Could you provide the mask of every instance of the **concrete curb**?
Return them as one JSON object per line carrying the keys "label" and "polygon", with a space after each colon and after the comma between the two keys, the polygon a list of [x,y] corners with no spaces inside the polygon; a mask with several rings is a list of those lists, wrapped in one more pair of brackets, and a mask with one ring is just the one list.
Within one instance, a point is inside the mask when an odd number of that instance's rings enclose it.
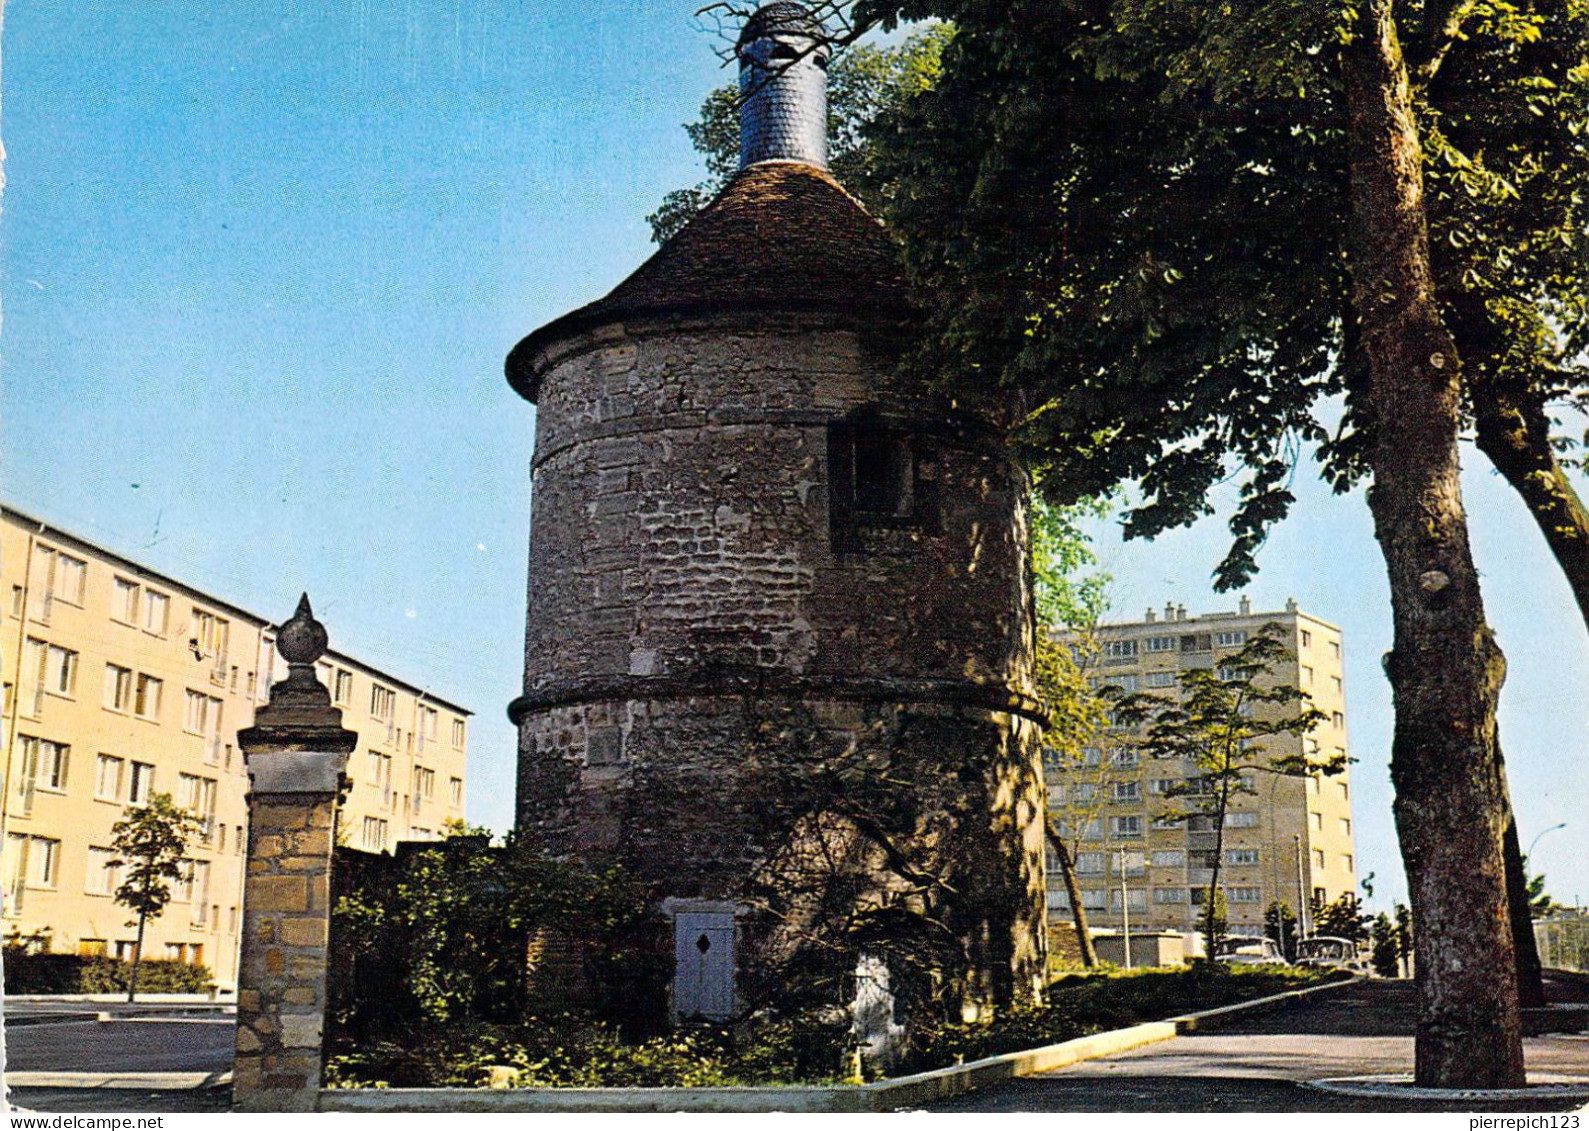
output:
{"label": "concrete curb", "polygon": [[[4,1004],[23,1003],[61,1003],[74,1002],[127,1004],[125,991],[113,993],[5,995],[0,1001]],[[217,994],[201,993],[138,993],[135,1005],[197,1004],[235,1004],[235,994],[229,991]]]}
{"label": "concrete curb", "polygon": [[591,1113],[678,1112],[882,1112],[906,1109],[966,1094],[995,1083],[1054,1070],[1174,1038],[1179,1034],[1212,1028],[1241,1016],[1287,1008],[1321,994],[1356,984],[1359,979],[1349,979],[1075,1039],[867,1085],[801,1087],[526,1089],[412,1088],[382,1089],[321,1089],[318,1111],[365,1112],[579,1112]]}
{"label": "concrete curb", "polygon": [[105,1073],[33,1071],[8,1071],[4,1073],[4,1085],[10,1088],[61,1088],[103,1090],[143,1090],[156,1091],[193,1090],[230,1085],[232,1078],[230,1070],[214,1073],[192,1072],[141,1072]]}

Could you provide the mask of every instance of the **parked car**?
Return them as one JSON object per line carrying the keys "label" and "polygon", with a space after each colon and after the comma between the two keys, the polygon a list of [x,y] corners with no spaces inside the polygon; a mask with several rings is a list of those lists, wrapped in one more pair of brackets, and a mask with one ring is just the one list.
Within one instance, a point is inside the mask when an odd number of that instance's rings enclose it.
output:
{"label": "parked car", "polygon": [[1353,973],[1366,976],[1370,973],[1369,964],[1359,952],[1357,944],[1349,939],[1327,936],[1314,936],[1299,940],[1296,966],[1305,967],[1348,970]]}
{"label": "parked car", "polygon": [[1261,936],[1226,936],[1218,941],[1215,952],[1216,960],[1231,964],[1260,964],[1284,966],[1290,965],[1272,939]]}

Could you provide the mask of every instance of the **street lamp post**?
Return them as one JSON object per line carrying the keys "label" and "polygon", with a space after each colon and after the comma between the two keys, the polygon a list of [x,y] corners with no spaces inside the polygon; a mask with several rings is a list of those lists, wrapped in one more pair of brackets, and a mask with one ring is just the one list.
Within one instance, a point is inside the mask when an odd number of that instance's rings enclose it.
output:
{"label": "street lamp post", "polygon": [[1125,848],[1121,847],[1118,854],[1120,873],[1120,887],[1122,903],[1122,927],[1124,967],[1129,970],[1132,964],[1129,913],[1129,902],[1127,880],[1127,865]]}
{"label": "street lamp post", "polygon": [[1540,840],[1546,835],[1550,833],[1567,827],[1567,822],[1561,822],[1543,830],[1533,838],[1527,851],[1524,855],[1525,860],[1532,859],[1534,848]]}

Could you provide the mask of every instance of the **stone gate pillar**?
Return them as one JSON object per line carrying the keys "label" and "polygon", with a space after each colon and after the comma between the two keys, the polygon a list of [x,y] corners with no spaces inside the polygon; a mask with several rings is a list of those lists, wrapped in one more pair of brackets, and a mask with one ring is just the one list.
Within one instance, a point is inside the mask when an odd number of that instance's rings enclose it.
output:
{"label": "stone gate pillar", "polygon": [[289,678],[272,687],[268,704],[256,712],[254,726],[237,735],[251,782],[233,1085],[234,1108],[255,1111],[314,1110],[320,1085],[329,935],[332,856],[338,807],[346,784],[345,767],[358,735],[341,727],[341,714],[315,676],[315,663],[326,650],[327,636],[303,595],[292,619],[278,631],[276,648],[289,665]]}

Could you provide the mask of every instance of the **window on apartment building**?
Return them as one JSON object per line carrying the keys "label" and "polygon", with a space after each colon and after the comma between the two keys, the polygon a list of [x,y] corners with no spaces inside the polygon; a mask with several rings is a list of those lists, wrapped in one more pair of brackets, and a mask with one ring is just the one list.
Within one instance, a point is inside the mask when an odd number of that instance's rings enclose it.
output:
{"label": "window on apartment building", "polygon": [[114,849],[91,846],[88,850],[88,862],[85,883],[85,893],[95,895],[113,895],[121,880],[121,864],[112,863],[121,859]]}
{"label": "window on apartment building", "polygon": [[48,740],[39,740],[36,760],[35,783],[37,789],[53,792],[65,792],[67,783],[70,749],[69,745]]}
{"label": "window on apartment building", "polygon": [[1151,853],[1151,862],[1154,867],[1167,867],[1176,868],[1184,866],[1184,853],[1180,850],[1158,850]]}
{"label": "window on apartment building", "polygon": [[1098,784],[1089,782],[1075,783],[1073,790],[1074,803],[1078,805],[1086,804],[1095,800],[1097,796]]}
{"label": "window on apartment building", "polygon": [[1322,831],[1323,827],[1323,815],[1319,812],[1309,812],[1309,818],[1310,826],[1315,831]]}
{"label": "window on apartment building", "polygon": [[186,705],[183,729],[192,734],[208,737],[215,737],[220,732],[223,700],[189,689],[186,693]]}
{"label": "window on apartment building", "polygon": [[1076,854],[1076,872],[1081,875],[1096,875],[1106,872],[1107,864],[1106,854],[1102,852],[1081,852]]}
{"label": "window on apartment building", "polygon": [[227,847],[228,827],[225,823],[220,823],[217,829],[217,840],[216,851],[219,853],[224,853]]}
{"label": "window on apartment building", "polygon": [[1134,748],[1123,748],[1114,752],[1110,760],[1112,765],[1121,768],[1134,768],[1140,764],[1140,752]]}
{"label": "window on apartment building", "polygon": [[370,713],[373,718],[383,721],[389,721],[393,718],[396,696],[394,690],[375,684],[371,687]]}
{"label": "window on apartment building", "polygon": [[102,753],[97,756],[95,798],[101,800],[116,802],[121,798],[125,762],[123,758]]}
{"label": "window on apartment building", "polygon": [[1183,635],[1180,639],[1181,651],[1190,653],[1195,652],[1207,652],[1212,650],[1212,635],[1207,633]]}
{"label": "window on apartment building", "polygon": [[47,888],[56,888],[58,878],[60,840],[32,835],[30,839],[28,854],[28,883],[30,887]]}
{"label": "window on apartment building", "polygon": [[1079,838],[1083,840],[1101,840],[1103,836],[1103,824],[1101,818],[1090,818],[1079,823],[1078,830]]}
{"label": "window on apartment building", "polygon": [[1302,688],[1311,688],[1314,684],[1314,670],[1311,666],[1305,665],[1300,665],[1300,680]]}
{"label": "window on apartment building", "polygon": [[114,946],[114,956],[118,961],[131,962],[135,955],[137,950],[136,940],[117,940]]}
{"label": "window on apartment building", "polygon": [[104,708],[114,711],[123,712],[130,711],[134,674],[131,669],[114,664],[107,663],[105,671]]}
{"label": "window on apartment building", "polygon": [[341,706],[351,704],[353,692],[353,674],[350,670],[338,667],[334,670],[331,688],[334,702]]}
{"label": "window on apartment building", "polygon": [[1354,856],[1351,854],[1343,854],[1341,858],[1343,870],[1351,874],[1354,870]]}
{"label": "window on apartment building", "polygon": [[1116,803],[1140,803],[1142,799],[1141,783],[1137,781],[1117,781],[1112,784],[1112,800]]}
{"label": "window on apartment building", "polygon": [[1168,830],[1181,828],[1185,818],[1175,815],[1165,815],[1154,816],[1150,826],[1155,830]]}
{"label": "window on apartment building", "polygon": [[1095,767],[1102,764],[1102,750],[1097,747],[1083,747],[1081,753],[1083,766],[1090,767]]}
{"label": "window on apartment building", "polygon": [[1334,711],[1331,716],[1332,724],[1336,729],[1340,729],[1344,728],[1344,713],[1340,711]]}
{"label": "window on apartment building", "polygon": [[1303,648],[1310,647],[1312,642],[1312,635],[1309,630],[1303,629],[1299,631],[1300,643]]}
{"label": "window on apartment building", "polygon": [[79,957],[90,958],[101,958],[107,956],[107,940],[99,939],[84,938],[79,940],[77,944],[77,953]]}
{"label": "window on apartment building", "polygon": [[1147,867],[1147,854],[1141,851],[1109,853],[1110,869],[1113,874],[1121,874],[1122,868],[1126,876],[1139,876],[1145,874]]}
{"label": "window on apartment building", "polygon": [[13,585],[11,589],[10,612],[11,617],[21,617],[25,604],[25,589],[20,585]]}
{"label": "window on apartment building", "polygon": [[438,738],[439,718],[439,711],[434,708],[420,706],[419,711],[419,733],[423,740],[432,741]]}
{"label": "window on apartment building", "polygon": [[434,794],[435,771],[431,769],[416,766],[414,770],[412,788],[417,810],[419,801],[432,798]]}
{"label": "window on apartment building", "polygon": [[1145,642],[1145,650],[1150,653],[1164,653],[1177,651],[1178,638],[1171,636],[1148,637]]}
{"label": "window on apartment building", "polygon": [[144,631],[157,636],[165,636],[169,622],[170,599],[168,595],[152,590],[145,590],[142,627]]}
{"label": "window on apartment building", "polygon": [[214,661],[219,667],[227,658],[229,642],[229,620],[195,606],[193,617],[193,633],[190,643],[200,654],[200,658]]}
{"label": "window on apartment building", "polygon": [[44,675],[43,686],[48,693],[65,697],[71,697],[75,695],[78,661],[79,657],[77,652],[54,644],[48,644],[44,654]]}
{"label": "window on apartment building", "polygon": [[1147,907],[1147,890],[1140,888],[1132,888],[1123,893],[1116,887],[1111,893],[1111,906],[1113,910],[1120,911],[1123,902],[1131,912],[1145,911]]}
{"label": "window on apartment building", "polygon": [[368,816],[363,819],[362,830],[362,842],[365,849],[371,851],[383,851],[387,844],[388,822],[383,819]]}
{"label": "window on apartment building", "polygon": [[1144,820],[1141,816],[1132,816],[1110,817],[1110,830],[1111,836],[1117,839],[1135,839],[1143,837],[1145,833]]}
{"label": "window on apartment building", "polygon": [[1315,867],[1321,870],[1325,869],[1326,865],[1326,858],[1323,850],[1314,850],[1313,854]]}
{"label": "window on apartment building", "polygon": [[196,860],[191,862],[191,897],[190,924],[201,927],[208,921],[210,865],[208,861]]}
{"label": "window on apartment building", "polygon": [[391,782],[392,757],[372,750],[367,752],[367,767],[370,783],[376,788],[384,793],[390,788]]}
{"label": "window on apartment building", "polygon": [[153,764],[135,761],[130,764],[127,798],[129,804],[147,804],[155,781],[155,768]]}
{"label": "window on apartment building", "polygon": [[1339,818],[1338,823],[1341,835],[1346,836],[1350,836],[1352,832],[1351,820],[1348,818]]}
{"label": "window on apartment building", "polygon": [[1125,660],[1135,657],[1138,653],[1138,642],[1134,640],[1111,640],[1104,642],[1103,654],[1106,659],[1115,660]]}
{"label": "window on apartment building", "polygon": [[1120,676],[1105,677],[1102,685],[1116,690],[1121,693],[1133,693],[1139,690],[1139,677],[1134,674],[1125,674]]}
{"label": "window on apartment building", "polygon": [[1148,790],[1151,795],[1160,796],[1166,796],[1180,784],[1179,779],[1153,779],[1148,782]]}
{"label": "window on apartment building", "polygon": [[1171,688],[1178,685],[1175,672],[1163,671],[1165,672],[1148,672],[1143,677],[1145,687],[1153,689]]}
{"label": "window on apartment building", "polygon": [[136,678],[133,711],[136,716],[146,719],[157,719],[159,714],[163,689],[163,681],[144,673],[139,673]]}
{"label": "window on apartment building", "polygon": [[1338,699],[1342,694],[1342,682],[1340,677],[1332,675],[1331,679],[1332,689]]}
{"label": "window on apartment building", "polygon": [[1349,789],[1348,782],[1336,782],[1341,800],[1345,801],[1349,799]]}
{"label": "window on apartment building", "polygon": [[451,726],[452,738],[452,747],[459,749],[464,748],[466,737],[466,724],[464,719],[454,719]]}
{"label": "window on apartment building", "polygon": [[1229,665],[1220,665],[1217,669],[1217,678],[1223,682],[1231,682],[1238,681],[1244,678],[1246,674],[1241,668]]}
{"label": "window on apartment building", "polygon": [[463,779],[453,776],[449,781],[449,803],[454,808],[460,808],[463,803]]}
{"label": "window on apartment building", "polygon": [[120,577],[114,577],[113,584],[111,615],[112,619],[130,626],[136,626],[138,622],[141,586],[137,583]]}
{"label": "window on apartment building", "polygon": [[1225,820],[1225,828],[1254,828],[1259,824],[1259,816],[1257,812],[1245,811],[1247,812],[1227,812]]}
{"label": "window on apartment building", "polygon": [[1224,648],[1231,647],[1239,647],[1245,644],[1248,638],[1247,632],[1243,630],[1217,632],[1214,637],[1214,643],[1216,647]]}
{"label": "window on apartment building", "polygon": [[81,606],[83,599],[86,575],[86,562],[82,560],[57,551],[53,582],[53,598],[74,606]]}
{"label": "window on apartment building", "polygon": [[1155,904],[1183,904],[1187,902],[1187,890],[1183,888],[1161,888],[1154,888],[1153,897]]}
{"label": "window on apartment building", "polygon": [[1226,863],[1235,866],[1250,866],[1259,864],[1259,850],[1255,848],[1234,848],[1226,851]]}
{"label": "window on apartment building", "polygon": [[1082,895],[1082,907],[1088,911],[1104,911],[1107,906],[1107,892],[1100,890],[1083,890]]}
{"label": "window on apartment building", "polygon": [[1228,901],[1233,904],[1255,904],[1262,902],[1262,891],[1260,887],[1254,886],[1233,886],[1227,889]]}

